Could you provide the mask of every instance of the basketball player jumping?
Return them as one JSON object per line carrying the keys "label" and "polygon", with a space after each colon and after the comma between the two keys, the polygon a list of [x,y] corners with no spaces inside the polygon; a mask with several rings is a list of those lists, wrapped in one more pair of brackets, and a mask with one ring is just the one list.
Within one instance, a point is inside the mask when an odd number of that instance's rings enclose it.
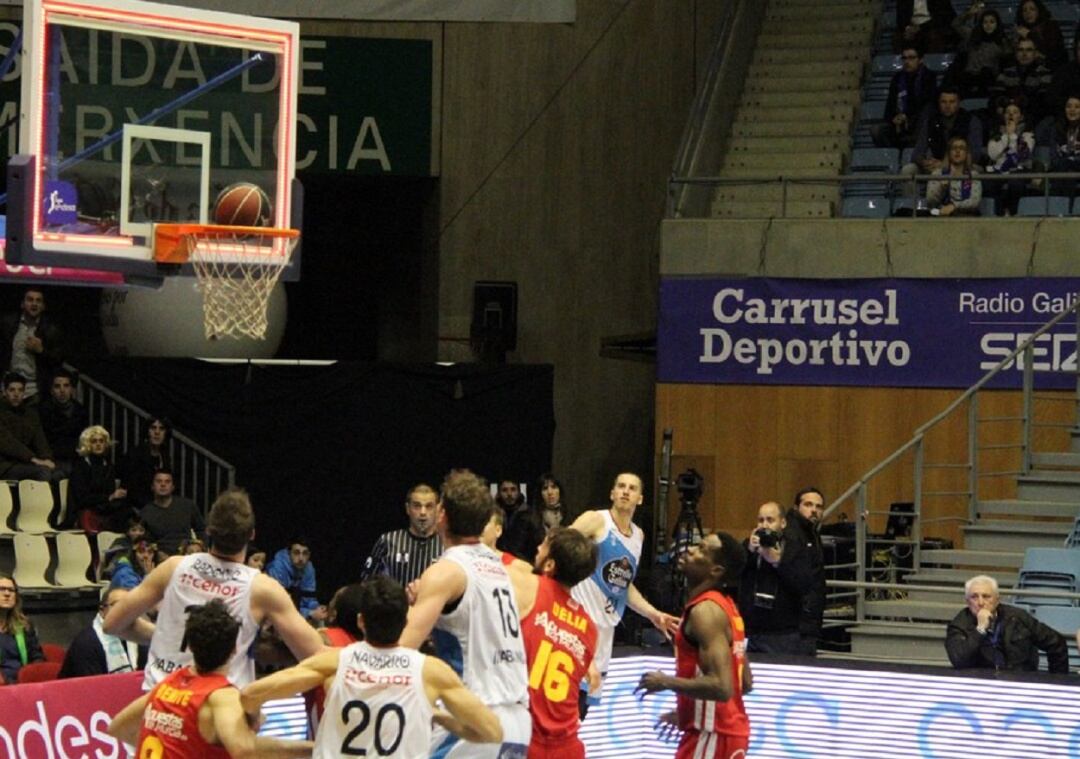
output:
{"label": "basketball player jumping", "polygon": [[[229,680],[239,688],[254,680],[254,662],[247,654],[263,620],[269,620],[297,659],[308,658],[324,648],[316,630],[302,618],[284,588],[275,580],[244,563],[246,544],[253,538],[255,520],[250,500],[242,489],[230,489],[221,493],[211,508],[206,529],[211,543],[210,552],[171,557],[153,570],[143,581],[110,610],[104,622],[104,631],[150,646],[143,688],[147,691],[171,673],[193,662],[191,652],[183,650],[184,619],[190,606],[203,604],[216,598],[222,600],[241,625],[237,650],[244,653],[233,658],[229,666]],[[140,617],[161,601],[156,625]]]}
{"label": "basketball player jumping", "polygon": [[137,699],[118,713],[108,727],[109,734],[137,747],[135,756],[148,759],[212,759],[264,757],[309,757],[313,745],[310,741],[296,742],[256,736],[242,709],[238,690],[231,685],[227,677],[240,626],[220,599],[189,611],[184,627],[184,636],[194,660],[194,667],[185,666],[172,673],[145,695]]}
{"label": "basketball player jumping", "polygon": [[[408,605],[404,589],[389,577],[377,576],[362,584],[358,620],[365,638],[342,649],[323,652],[292,667],[256,681],[245,688],[240,699],[247,713],[256,713],[264,702],[323,685],[327,692],[324,716],[316,733],[314,759],[335,759],[341,756],[392,756],[407,759],[426,759],[429,753],[432,719],[465,740],[498,744],[503,737],[498,717],[465,688],[458,676],[443,661],[400,646],[398,639],[405,625]],[[440,699],[445,712],[434,706]]]}
{"label": "basketball player jumping", "polygon": [[[642,480],[635,473],[625,472],[617,475],[610,495],[611,509],[588,511],[579,516],[571,526],[593,541],[598,547],[598,563],[592,575],[574,587],[572,594],[596,623],[598,630],[598,639],[594,663],[602,676],[606,676],[612,650],[615,628],[621,620],[627,605],[648,620],[668,638],[674,631],[679,619],[654,608],[633,584],[637,571],[643,544],[643,531],[631,521],[635,511],[643,500]],[[585,717],[589,705],[599,702],[599,697],[591,695],[583,689],[579,694],[581,719]]]}
{"label": "basketball player jumping", "polygon": [[400,639],[401,645],[418,648],[433,631],[438,656],[459,672],[466,687],[499,717],[503,734],[502,744],[463,743],[441,726],[432,735],[432,758],[455,757],[484,758],[525,754],[531,735],[525,656],[515,589],[498,555],[479,540],[491,516],[493,504],[486,482],[469,471],[456,471],[447,476],[442,488],[438,527],[446,548],[441,558],[425,571],[418,582],[416,601],[409,612],[407,625]]}
{"label": "basketball player jumping", "polygon": [[718,589],[724,577],[738,577],[747,556],[741,544],[726,533],[710,534],[679,558],[679,566],[690,586],[689,598],[676,637],[676,677],[658,671],[642,674],[637,690],[645,694],[670,689],[677,694],[677,710],[662,715],[660,723],[683,731],[675,759],[741,759],[745,757],[749,741],[750,727],[742,696],[753,687],[750,666],[745,656],[746,647],[745,628],[735,603]]}

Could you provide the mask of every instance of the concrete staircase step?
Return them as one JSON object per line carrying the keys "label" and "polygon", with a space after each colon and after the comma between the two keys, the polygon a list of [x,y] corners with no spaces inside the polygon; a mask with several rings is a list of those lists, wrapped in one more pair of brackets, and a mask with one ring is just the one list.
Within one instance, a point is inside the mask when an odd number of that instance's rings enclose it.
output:
{"label": "concrete staircase step", "polygon": [[1050,519],[1071,519],[1080,514],[1080,504],[1073,502],[1065,502],[1026,500],[988,500],[978,502],[977,510],[980,515],[1013,515],[1034,518],[1040,517]]}
{"label": "concrete staircase step", "polygon": [[[752,59],[752,64],[787,63],[796,63],[807,64],[807,52],[798,48],[767,49],[757,48]],[[820,63],[847,61],[864,65],[870,59],[868,50],[864,47],[853,48],[828,48],[815,50],[813,60]]]}
{"label": "concrete staircase step", "polygon": [[1080,472],[1071,472],[1064,470],[1037,470],[1017,478],[1018,495],[1021,500],[1033,500],[1073,502],[1080,506]]}
{"label": "concrete staircase step", "polygon": [[859,63],[846,61],[824,62],[815,62],[810,65],[805,61],[795,61],[783,63],[752,63],[747,73],[747,79],[752,80],[762,78],[794,78],[798,79],[817,78],[860,78],[863,72],[863,65]]}
{"label": "concrete staircase step", "polygon": [[1022,565],[1024,557],[1024,552],[983,551],[964,549],[924,549],[921,553],[921,561],[925,564],[947,565],[953,568],[965,567],[988,568],[1019,569]]}
{"label": "concrete staircase step", "polygon": [[846,34],[859,34],[864,38],[864,42],[870,40],[874,30],[875,19],[867,16],[853,18],[840,18],[810,17],[798,19],[787,19],[775,17],[768,17],[762,22],[761,34],[776,35],[781,35],[789,32],[797,28],[799,34],[819,34],[823,33]]}
{"label": "concrete staircase step", "polygon": [[864,623],[850,628],[852,653],[872,658],[923,664],[947,666],[948,662],[944,647],[946,625],[938,623]]}
{"label": "concrete staircase step", "polygon": [[811,5],[771,5],[765,14],[766,21],[774,19],[791,22],[809,21],[819,19],[834,19],[843,21],[849,19],[862,19],[870,21],[872,25],[878,15],[876,7],[869,5],[858,6],[846,5],[835,5],[831,3],[822,2]]}
{"label": "concrete staircase step", "polygon": [[768,153],[837,152],[847,153],[848,147],[848,138],[846,134],[832,137],[822,136],[806,136],[802,138],[780,137],[747,137],[735,136],[729,142],[729,150],[734,153],[770,152]]}
{"label": "concrete staircase step", "polygon": [[713,204],[713,216],[720,218],[830,218],[833,212],[832,203],[819,201],[790,201],[785,204],[779,201],[721,201]]}
{"label": "concrete staircase step", "polygon": [[[868,35],[860,32],[824,33],[782,31],[784,32],[761,33],[757,40],[757,49],[789,49],[793,48],[822,49],[838,46],[851,48],[868,49]],[[808,50],[806,60],[810,66],[814,59],[812,51]]]}
{"label": "concrete staircase step", "polygon": [[839,171],[843,163],[843,159],[838,153],[820,152],[797,152],[781,154],[768,154],[730,153],[724,158],[723,169],[752,169],[764,172],[781,173],[786,174],[790,171],[804,169],[829,170]]}
{"label": "concrete staircase step", "polygon": [[752,95],[758,93],[823,93],[844,92],[858,89],[859,76],[854,74],[847,75],[784,77],[759,76],[753,75],[745,81],[743,91],[744,95]]}
{"label": "concrete staircase step", "polygon": [[[778,182],[767,184],[719,185],[714,193],[714,202],[754,202],[767,201],[778,202],[784,198],[784,190]],[[786,198],[788,202],[811,201],[831,202],[834,206],[839,203],[839,192],[835,184],[829,185],[798,184],[787,186]]]}
{"label": "concrete staircase step", "polygon": [[838,91],[825,92],[753,93],[744,93],[739,104],[740,109],[757,106],[772,109],[806,107],[829,108],[841,106],[853,109],[859,102],[861,96],[859,90],[843,91]]}
{"label": "concrete staircase step", "polygon": [[801,140],[831,139],[838,145],[847,146],[850,138],[850,124],[838,121],[822,122],[804,124],[797,121],[760,122],[746,121],[735,123],[732,128],[732,141],[743,139],[757,140],[767,138],[780,139],[793,147]]}
{"label": "concrete staircase step", "polygon": [[[830,5],[847,7],[858,6],[868,6],[876,8],[880,11],[880,0],[830,0]],[[821,3],[821,0],[772,0],[769,6],[775,8],[779,7],[802,6],[815,6]]]}
{"label": "concrete staircase step", "polygon": [[[785,130],[792,124],[813,130],[827,126],[836,126],[848,131],[855,114],[854,107],[849,104],[844,104],[827,106],[809,105],[770,106],[753,103],[740,106],[736,113],[733,129],[738,129],[744,125],[757,124],[782,125]],[[782,134],[790,134],[786,131]]]}
{"label": "concrete staircase step", "polygon": [[936,601],[928,601],[910,600],[905,598],[892,600],[868,600],[864,607],[866,615],[878,618],[889,618],[908,621],[945,622],[951,621],[962,607],[955,602],[946,600]]}
{"label": "concrete staircase step", "polygon": [[1032,453],[1032,462],[1033,466],[1044,469],[1065,468],[1074,467],[1080,469],[1080,452],[1048,452],[1044,453]]}
{"label": "concrete staircase step", "polygon": [[965,548],[972,550],[997,550],[1013,552],[1021,552],[1030,547],[1062,547],[1071,529],[1071,523],[1062,521],[1047,521],[1033,522],[1017,520],[981,520],[975,524],[962,526]]}
{"label": "concrete staircase step", "polygon": [[777,182],[782,178],[797,179],[839,175],[839,167],[815,168],[786,168],[781,171],[774,169],[764,169],[757,167],[747,167],[725,166],[719,173],[722,178],[751,180],[761,182]]}

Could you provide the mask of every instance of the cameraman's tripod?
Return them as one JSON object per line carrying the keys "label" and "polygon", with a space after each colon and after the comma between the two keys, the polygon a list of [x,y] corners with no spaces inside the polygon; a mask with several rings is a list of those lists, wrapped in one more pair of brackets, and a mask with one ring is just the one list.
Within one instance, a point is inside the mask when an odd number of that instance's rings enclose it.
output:
{"label": "cameraman's tripod", "polygon": [[673,529],[673,542],[671,552],[671,574],[673,595],[679,609],[686,603],[688,590],[685,576],[678,568],[678,558],[701,540],[704,534],[696,498],[685,498],[680,501],[681,509]]}

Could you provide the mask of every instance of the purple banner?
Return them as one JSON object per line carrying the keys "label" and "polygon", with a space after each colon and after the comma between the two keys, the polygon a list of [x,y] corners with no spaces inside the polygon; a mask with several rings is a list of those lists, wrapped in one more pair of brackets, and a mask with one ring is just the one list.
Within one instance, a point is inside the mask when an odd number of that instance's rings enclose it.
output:
{"label": "purple banner", "polygon": [[[664,382],[735,384],[838,385],[967,388],[1033,333],[1076,300],[1080,278],[811,280],[787,279],[670,278],[661,280],[658,343],[658,380]],[[1033,367],[1038,388],[1071,388],[1076,382],[1076,319],[1068,316],[1056,328],[1036,341]],[[1021,387],[1023,361],[1018,361],[992,381],[991,387]]]}

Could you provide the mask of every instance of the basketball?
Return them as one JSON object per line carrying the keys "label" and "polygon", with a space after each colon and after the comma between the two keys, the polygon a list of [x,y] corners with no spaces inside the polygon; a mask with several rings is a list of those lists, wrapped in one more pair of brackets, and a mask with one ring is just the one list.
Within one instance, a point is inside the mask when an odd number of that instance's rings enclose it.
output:
{"label": "basketball", "polygon": [[220,225],[256,227],[261,226],[270,226],[272,213],[271,203],[266,193],[258,185],[240,182],[227,186],[218,195],[214,205],[214,223]]}

